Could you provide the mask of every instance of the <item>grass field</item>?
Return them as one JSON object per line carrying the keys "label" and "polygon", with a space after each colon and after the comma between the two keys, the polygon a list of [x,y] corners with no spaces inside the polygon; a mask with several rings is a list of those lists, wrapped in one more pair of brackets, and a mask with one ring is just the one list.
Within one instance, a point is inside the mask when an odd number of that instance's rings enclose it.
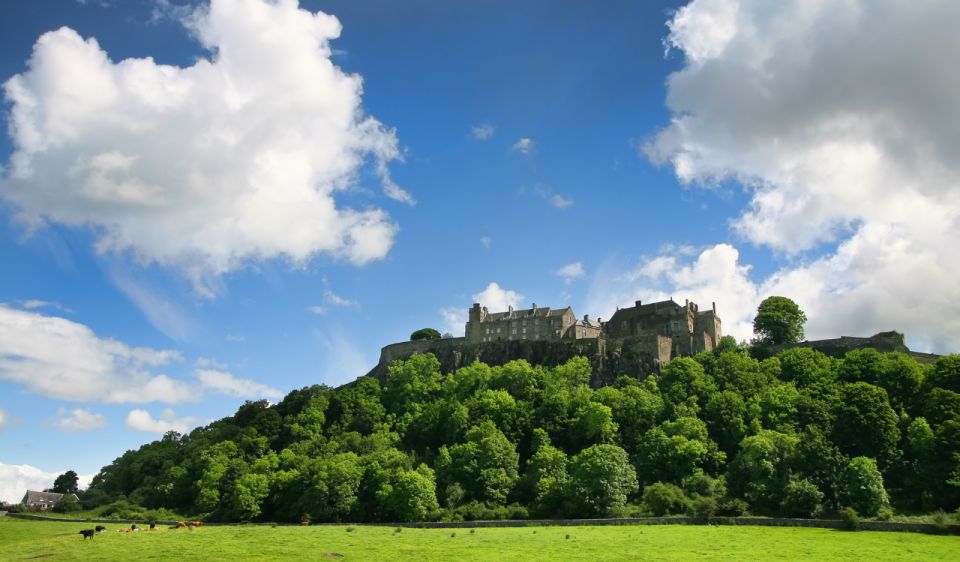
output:
{"label": "grass field", "polygon": [[846,532],[822,529],[733,526],[665,526],[493,528],[475,529],[419,529],[361,526],[270,527],[266,526],[212,527],[132,533],[116,532],[125,525],[107,524],[109,531],[85,541],[77,531],[95,526],[89,523],[26,521],[4,517],[0,519],[0,560],[280,560],[370,560],[374,561],[415,560],[485,561],[490,560],[710,560],[842,560],[872,561],[893,560],[960,560],[960,537],[884,532]]}

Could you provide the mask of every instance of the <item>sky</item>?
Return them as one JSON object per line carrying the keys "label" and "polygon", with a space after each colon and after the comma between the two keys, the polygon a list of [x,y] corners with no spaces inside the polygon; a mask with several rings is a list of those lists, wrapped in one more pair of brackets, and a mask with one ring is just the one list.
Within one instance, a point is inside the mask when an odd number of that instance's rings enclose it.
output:
{"label": "sky", "polygon": [[716,302],[724,333],[749,340],[755,307],[768,295],[788,295],[806,311],[808,339],[900,330],[914,350],[945,353],[960,351],[960,78],[959,3],[949,1],[753,0],[634,1],[244,0],[36,0],[5,3],[0,21],[0,264],[0,499],[12,502],[70,468],[88,479],[119,455],[172,430],[184,432],[232,413],[246,400],[280,400],[288,391],[314,384],[341,385],[372,369],[382,347],[426,326],[461,336],[469,305],[573,307],[575,314],[604,318],[639,299]]}

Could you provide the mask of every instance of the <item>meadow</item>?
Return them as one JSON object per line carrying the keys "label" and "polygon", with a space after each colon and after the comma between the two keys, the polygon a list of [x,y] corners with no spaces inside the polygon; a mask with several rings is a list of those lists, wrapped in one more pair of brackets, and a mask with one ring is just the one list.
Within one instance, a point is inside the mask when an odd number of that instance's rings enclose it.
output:
{"label": "meadow", "polygon": [[454,560],[458,561],[521,560],[647,560],[656,561],[706,559],[713,560],[960,560],[960,537],[888,532],[848,532],[824,529],[735,526],[696,526],[548,527],[457,529],[421,529],[358,525],[286,526],[206,526],[195,530],[163,528],[154,532],[122,533],[117,530],[127,525],[107,524],[107,532],[85,541],[77,531],[95,526],[91,523],[27,521],[4,517],[0,519],[0,560],[279,560],[371,560],[379,562],[410,560]]}

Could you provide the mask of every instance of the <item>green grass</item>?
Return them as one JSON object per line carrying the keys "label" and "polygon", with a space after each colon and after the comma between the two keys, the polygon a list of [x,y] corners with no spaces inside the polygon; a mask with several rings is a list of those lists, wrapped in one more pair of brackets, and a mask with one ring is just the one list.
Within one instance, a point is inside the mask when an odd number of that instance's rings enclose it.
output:
{"label": "green grass", "polygon": [[445,560],[462,562],[486,560],[739,560],[960,560],[960,537],[884,532],[846,532],[822,529],[733,526],[664,526],[481,528],[472,533],[467,529],[423,529],[359,526],[349,533],[346,526],[271,526],[205,527],[193,531],[184,529],[118,533],[119,524],[107,524],[109,531],[85,542],[77,531],[94,526],[87,523],[25,521],[0,517],[0,560],[278,560],[368,560],[382,562],[397,560]]}

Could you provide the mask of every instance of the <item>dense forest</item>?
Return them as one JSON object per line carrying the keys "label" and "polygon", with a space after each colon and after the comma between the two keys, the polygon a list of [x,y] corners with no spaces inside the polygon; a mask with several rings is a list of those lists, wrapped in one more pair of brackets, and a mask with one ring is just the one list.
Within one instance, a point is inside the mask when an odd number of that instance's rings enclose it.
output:
{"label": "dense forest", "polygon": [[384,383],[368,377],[337,389],[316,385],[291,392],[280,403],[247,402],[233,415],[181,436],[173,431],[104,467],[81,499],[86,508],[113,502],[114,511],[140,506],[229,521],[412,521],[430,519],[569,517],[687,513],[702,515],[744,513],[812,517],[851,507],[864,516],[957,509],[960,504],[960,355],[945,356],[924,367],[907,355],[863,349],[836,360],[808,348],[794,348],[759,361],[728,336],[715,351],[670,361],[656,378],[621,377],[613,386],[591,389],[589,361],[579,357],[552,369],[517,361],[493,367],[478,362],[445,375],[433,355],[421,355],[392,363]]}

